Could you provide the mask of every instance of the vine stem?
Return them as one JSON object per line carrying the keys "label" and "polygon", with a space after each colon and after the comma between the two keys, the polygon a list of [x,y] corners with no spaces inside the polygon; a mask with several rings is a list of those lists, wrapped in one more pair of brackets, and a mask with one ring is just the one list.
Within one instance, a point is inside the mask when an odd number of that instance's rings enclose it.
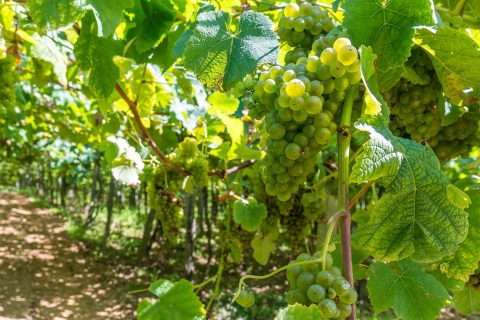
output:
{"label": "vine stem", "polygon": [[372,180],[368,182],[357,194],[349,203],[349,209],[351,209],[355,204],[364,194],[371,186],[374,182],[376,180]]}
{"label": "vine stem", "polygon": [[[338,211],[343,213],[340,217],[340,227],[342,254],[342,260],[344,276],[353,288],[354,284],[352,261],[351,242],[350,228],[351,224],[351,218],[349,206],[349,160],[351,133],[351,120],[355,90],[357,90],[356,86],[352,86],[348,92],[343,105],[340,125],[337,131],[338,150],[339,162],[338,178],[339,182],[338,197]],[[356,309],[355,304],[352,304],[352,312],[349,318],[351,320],[356,320]]]}
{"label": "vine stem", "polygon": [[326,256],[328,249],[329,243],[338,219],[341,216],[345,214],[345,211],[340,211],[336,213],[330,218],[329,224],[325,238],[322,249],[322,270],[326,270],[325,260],[326,262]]}
{"label": "vine stem", "polygon": [[120,85],[116,82],[115,87],[116,91],[118,92],[124,101],[128,104],[130,109],[134,116],[135,121],[139,127],[147,142],[154,151],[162,160],[166,164],[179,173],[187,177],[189,174],[173,163],[160,151],[143,124],[139,115],[136,107],[136,103],[131,100]]}

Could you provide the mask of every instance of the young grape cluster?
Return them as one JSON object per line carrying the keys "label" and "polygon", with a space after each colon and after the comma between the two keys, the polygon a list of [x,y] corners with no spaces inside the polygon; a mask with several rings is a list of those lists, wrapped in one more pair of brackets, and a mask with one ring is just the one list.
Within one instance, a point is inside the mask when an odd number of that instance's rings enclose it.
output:
{"label": "young grape cluster", "polygon": [[[347,280],[343,277],[339,268],[333,266],[333,260],[331,255],[327,253],[324,263],[325,267],[323,271],[322,263],[313,263],[295,266],[288,269],[286,275],[289,282],[291,290],[287,292],[286,298],[287,303],[291,305],[297,303],[304,305],[316,304],[326,319],[343,319],[348,318],[352,311],[351,304],[355,303],[358,297],[357,293]],[[291,264],[299,262],[320,259],[323,257],[320,251],[311,256],[305,253],[300,254]]]}
{"label": "young grape cluster", "polygon": [[194,138],[186,138],[186,139],[179,144],[179,145],[170,156],[170,160],[175,164],[182,168],[186,171],[190,173],[193,180],[193,185],[200,187],[204,187],[208,185],[209,178],[208,173],[208,169],[209,165],[208,160],[205,155],[198,149],[197,142]]}
{"label": "young grape cluster", "polygon": [[147,191],[150,209],[151,208],[155,210],[162,225],[162,229],[167,240],[172,243],[176,243],[181,225],[181,222],[183,214],[182,207],[183,207],[181,199],[175,195],[181,191],[183,176],[182,176],[164,164],[161,164],[156,167],[147,186]]}
{"label": "young grape cluster", "polygon": [[441,128],[441,118],[440,113],[437,107],[439,97],[442,88],[430,59],[423,51],[417,51],[418,55],[413,55],[409,62],[414,65],[413,69],[421,79],[425,85],[416,85],[407,79],[403,78],[391,89],[383,93],[383,97],[388,104],[391,110],[391,119],[389,126],[392,133],[398,136],[410,136],[411,139],[418,142],[427,140],[437,135]]}
{"label": "young grape cluster", "polygon": [[289,46],[294,47],[301,46],[309,48],[317,35],[330,32],[335,26],[333,19],[319,6],[310,2],[306,1],[299,4],[293,3],[288,4],[284,9],[284,13],[279,22],[279,26],[278,35],[281,41],[286,42]]}
{"label": "young grape cluster", "polygon": [[4,105],[7,109],[11,109],[15,107],[16,97],[15,83],[17,80],[18,76],[15,70],[15,59],[10,55],[5,58],[0,59],[0,88],[2,88],[0,92],[0,105]]}
{"label": "young grape cluster", "polygon": [[323,38],[318,40],[324,47],[319,44],[313,48],[308,57],[304,56],[299,52],[297,60],[284,66],[273,66],[268,70],[260,73],[252,97],[255,104],[262,105],[269,111],[265,116],[266,128],[269,134],[267,141],[268,152],[264,160],[265,167],[264,172],[267,193],[272,196],[276,196],[282,201],[287,201],[299,188],[305,181],[307,176],[316,164],[316,156],[322,147],[328,144],[329,140],[336,132],[337,126],[333,121],[334,117],[346,95],[346,90],[352,85],[360,81],[360,67],[357,50],[351,45],[349,40],[345,38],[332,38],[333,42],[330,48]]}
{"label": "young grape cluster", "polygon": [[452,124],[444,127],[443,126],[438,135],[428,140],[429,144],[434,150],[441,163],[444,163],[449,160],[460,156],[463,158],[467,158],[474,147],[480,146],[480,136],[479,127],[480,113],[478,109],[478,105],[469,106],[469,112],[466,113]]}
{"label": "young grape cluster", "polygon": [[413,84],[410,80],[403,78],[391,89],[383,93],[384,98],[390,107],[391,113],[390,129],[394,135],[409,138],[418,142],[427,142],[434,150],[441,163],[460,156],[468,157],[472,148],[480,144],[480,137],[478,121],[480,120],[479,105],[469,106],[467,112],[453,123],[447,126],[442,127],[442,119],[438,108],[439,98],[443,93],[442,88],[430,59],[424,51],[416,50],[407,64],[412,66],[424,85]]}

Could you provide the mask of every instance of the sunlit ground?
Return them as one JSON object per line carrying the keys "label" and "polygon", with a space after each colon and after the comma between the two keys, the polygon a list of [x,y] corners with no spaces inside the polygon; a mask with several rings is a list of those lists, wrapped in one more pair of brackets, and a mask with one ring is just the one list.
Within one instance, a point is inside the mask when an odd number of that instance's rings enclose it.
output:
{"label": "sunlit ground", "polygon": [[47,319],[51,320],[70,319],[135,319],[134,311],[136,307],[138,298],[128,294],[128,288],[137,277],[131,268],[115,266],[104,262],[97,262],[88,254],[84,245],[71,239],[64,229],[65,222],[62,217],[50,213],[47,209],[37,208],[23,196],[17,194],[0,192],[0,319]]}

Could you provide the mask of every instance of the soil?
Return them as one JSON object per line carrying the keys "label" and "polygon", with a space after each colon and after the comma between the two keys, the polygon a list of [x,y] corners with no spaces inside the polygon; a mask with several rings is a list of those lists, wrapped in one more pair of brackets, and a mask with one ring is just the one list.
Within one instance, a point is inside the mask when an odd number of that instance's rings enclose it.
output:
{"label": "soil", "polygon": [[46,319],[50,320],[73,319],[136,319],[135,312],[139,297],[128,293],[132,284],[140,280],[133,267],[105,261],[96,261],[89,252],[85,244],[71,239],[65,229],[65,221],[61,216],[52,214],[48,209],[38,207],[25,196],[13,193],[0,192],[0,319]]}

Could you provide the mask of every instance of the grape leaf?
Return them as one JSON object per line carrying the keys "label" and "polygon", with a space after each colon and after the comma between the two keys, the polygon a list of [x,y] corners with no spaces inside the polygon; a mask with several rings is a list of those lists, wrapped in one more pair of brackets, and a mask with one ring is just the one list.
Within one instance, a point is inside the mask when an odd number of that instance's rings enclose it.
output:
{"label": "grape leaf", "polygon": [[82,20],[82,26],[81,33],[75,46],[74,52],[77,59],[78,64],[81,69],[86,70],[91,69],[89,85],[94,93],[99,96],[107,98],[113,91],[115,83],[119,76],[119,68],[114,64],[113,59],[114,55],[121,55],[123,50],[123,46],[121,41],[115,40],[112,37],[106,38],[98,36],[98,28],[94,14],[90,9]]}
{"label": "grape leaf", "polygon": [[[31,37],[35,40],[36,44],[31,47],[31,55],[36,58],[44,60],[52,63],[53,67],[53,71],[57,77],[58,81],[61,85],[66,86],[67,84],[67,75],[66,77],[67,69],[68,59],[66,55],[62,52],[59,49],[54,41],[51,36],[40,36],[37,34],[35,34]],[[54,40],[60,40],[59,38]]]}
{"label": "grape leaf", "polygon": [[99,26],[101,26],[99,29],[99,35],[104,36],[108,36],[112,34],[115,30],[118,25],[123,19],[123,13],[124,9],[131,7],[135,1],[131,0],[114,1],[108,0],[87,0],[88,7],[93,7]]}
{"label": "grape leaf", "polygon": [[273,24],[264,14],[251,11],[244,12],[240,17],[237,30],[232,33],[231,28],[231,17],[227,12],[220,11],[218,12],[206,12],[199,14],[197,18],[198,24],[195,29],[194,33],[186,43],[186,49],[184,53],[185,67],[195,72],[200,80],[208,86],[220,88],[226,90],[232,87],[236,82],[241,81],[248,74],[253,73],[257,66],[267,63],[276,63],[279,50],[277,37],[273,30]]}
{"label": "grape leaf", "polygon": [[447,126],[454,123],[456,121],[466,112],[469,110],[464,106],[457,106],[452,104],[442,95],[441,97],[440,95],[437,105],[440,112],[440,117],[441,115],[442,123],[441,121],[442,126]]}
{"label": "grape leaf", "polygon": [[450,299],[449,294],[439,281],[431,275],[425,274],[422,266],[408,259],[388,264],[377,262],[372,264],[369,269],[368,274],[370,278],[367,285],[369,296],[376,313],[382,312],[393,306],[396,316],[405,320],[434,319],[440,314],[440,310],[445,306],[445,301]]}
{"label": "grape leaf", "polygon": [[248,197],[248,205],[244,203],[244,200],[237,200],[234,204],[233,211],[234,219],[235,223],[240,224],[242,228],[247,231],[252,232],[256,230],[260,226],[263,219],[267,217],[267,213],[266,208],[264,204],[258,204],[256,200],[252,197]]}
{"label": "grape leaf", "polygon": [[175,43],[172,52],[172,56],[179,58],[182,56],[186,48],[186,43],[194,33],[195,28],[199,24],[196,18],[200,13],[205,12],[215,11],[215,7],[211,4],[205,4],[199,9],[195,15],[193,21],[189,22],[186,29],[180,37]]}
{"label": "grape leaf", "polygon": [[[380,180],[386,188],[386,194],[378,201],[367,224],[354,232],[352,239],[357,246],[366,250],[380,261],[399,260],[410,256],[414,259],[423,262],[439,261],[445,256],[453,254],[468,233],[467,213],[448,198],[456,195],[450,188],[455,188],[441,170],[439,162],[431,148],[413,141],[393,136],[389,130],[385,119],[379,115],[375,116],[364,115],[356,124],[357,129],[370,134],[370,140],[364,144],[364,152],[357,157],[351,176],[351,181],[357,183],[367,180]],[[458,202],[464,203],[465,199]]]}
{"label": "grape leaf", "polygon": [[137,109],[140,117],[146,117],[150,115],[152,109],[156,102],[156,80],[151,65],[136,65],[134,60],[123,57],[117,56],[113,58],[115,64],[119,67],[121,76],[120,81],[122,88],[129,97],[131,101],[137,101]]}
{"label": "grape leaf", "polygon": [[476,168],[480,167],[480,157],[477,157],[475,160],[467,165],[464,166],[465,169],[478,169]]}
{"label": "grape leaf", "polygon": [[480,190],[471,190],[466,192],[472,201],[472,204],[467,211],[468,215],[469,228],[467,237],[460,245],[460,246],[455,253],[452,259],[441,264],[441,269],[447,276],[462,280],[467,282],[470,274],[474,273],[478,266],[478,262],[480,261]]}
{"label": "grape leaf", "polygon": [[296,320],[300,319],[305,320],[322,320],[326,319],[320,311],[320,309],[315,305],[310,305],[309,307],[298,304],[290,305],[279,312],[275,319],[276,320]]}
{"label": "grape leaf", "polygon": [[60,28],[74,22],[82,13],[82,9],[78,1],[74,0],[27,0],[27,3],[30,9],[30,16],[37,25],[40,32],[45,33],[46,31]]}
{"label": "grape leaf", "polygon": [[134,21],[139,26],[136,35],[135,45],[139,52],[144,52],[159,45],[174,22],[176,17],[175,10],[172,3],[167,0],[157,0],[153,1],[142,1],[142,7],[145,14],[136,16]]}
{"label": "grape leaf", "polygon": [[377,73],[375,69],[375,63],[377,56],[372,51],[372,47],[366,47],[362,46],[360,49],[361,63],[361,69],[362,79],[365,85],[365,89],[364,99],[366,106],[364,113],[372,115],[381,114],[387,119],[388,119],[390,112],[381,94],[380,94],[377,82]]}
{"label": "grape leaf", "polygon": [[480,291],[470,286],[464,286],[463,290],[459,291],[454,294],[453,298],[455,309],[464,314],[467,315],[480,312]]}
{"label": "grape leaf", "polygon": [[427,273],[432,275],[447,289],[445,290],[457,291],[462,290],[465,284],[465,282],[454,278],[450,278],[448,277],[437,268],[438,269],[432,270],[427,270]]}
{"label": "grape leaf", "polygon": [[230,115],[234,113],[238,108],[239,104],[239,100],[234,96],[228,93],[224,93],[216,91],[208,97],[207,100],[211,105],[208,109],[208,112],[213,115],[215,115],[219,112],[226,115]]}
{"label": "grape leaf", "polygon": [[480,52],[479,47],[474,40],[467,35],[457,30],[452,29],[448,27],[446,27],[436,30],[428,28],[416,29],[414,41],[427,52],[431,59],[446,95],[452,104],[459,105],[468,105],[478,100],[465,90],[471,88],[478,91],[480,88]]}
{"label": "grape leaf", "polygon": [[253,255],[254,258],[259,264],[264,265],[267,263],[270,255],[275,249],[275,244],[274,237],[270,234],[266,234],[259,233],[253,238],[251,242],[251,246],[254,250]]}
{"label": "grape leaf", "polygon": [[173,320],[194,319],[203,319],[206,313],[203,305],[197,295],[193,293],[194,288],[192,284],[186,280],[183,279],[177,282],[172,282],[168,280],[159,280],[151,284],[150,291],[158,297],[158,301],[147,305],[144,303],[139,305],[138,316],[139,320],[146,320],[169,319]]}
{"label": "grape leaf", "polygon": [[402,65],[407,59],[410,54],[410,49],[413,44],[413,36],[415,27],[435,24],[433,9],[433,3],[428,0],[409,0],[399,1],[389,0],[385,1],[377,0],[345,0],[342,6],[345,10],[343,25],[347,28],[347,33],[354,46],[359,47],[360,45],[371,46],[374,52],[377,56],[377,66],[379,70],[384,71]]}

